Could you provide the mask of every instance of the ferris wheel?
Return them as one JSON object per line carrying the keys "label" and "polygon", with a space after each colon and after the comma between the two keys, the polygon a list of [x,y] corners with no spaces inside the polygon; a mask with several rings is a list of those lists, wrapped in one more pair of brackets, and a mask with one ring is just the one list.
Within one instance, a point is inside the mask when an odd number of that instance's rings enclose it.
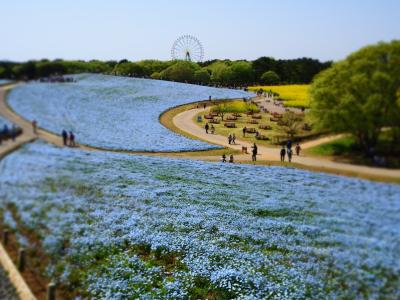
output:
{"label": "ferris wheel", "polygon": [[173,44],[171,51],[171,56],[173,60],[182,60],[196,62],[202,62],[204,55],[204,50],[202,45],[200,41],[196,37],[189,35],[183,35],[176,40]]}

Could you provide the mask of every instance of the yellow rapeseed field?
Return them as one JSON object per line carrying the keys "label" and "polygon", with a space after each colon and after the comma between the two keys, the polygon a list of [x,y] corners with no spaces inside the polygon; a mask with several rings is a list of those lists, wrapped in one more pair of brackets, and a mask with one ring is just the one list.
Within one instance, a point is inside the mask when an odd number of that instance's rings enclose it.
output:
{"label": "yellow rapeseed field", "polygon": [[265,91],[272,91],[279,94],[279,97],[283,99],[286,106],[295,107],[304,107],[308,108],[310,104],[309,93],[309,89],[310,85],[281,85],[279,86],[255,86],[249,87],[249,90],[256,92],[261,88]]}

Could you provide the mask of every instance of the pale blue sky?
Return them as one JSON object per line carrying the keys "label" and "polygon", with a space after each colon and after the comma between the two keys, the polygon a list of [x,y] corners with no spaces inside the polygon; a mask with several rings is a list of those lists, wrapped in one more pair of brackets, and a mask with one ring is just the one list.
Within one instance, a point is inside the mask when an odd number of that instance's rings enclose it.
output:
{"label": "pale blue sky", "polygon": [[353,51],[367,44],[396,39],[400,39],[400,0],[254,0],[240,1],[230,0],[148,0],[144,1],[126,0],[0,0],[0,59],[20,61],[30,59],[53,58],[76,59],[121,59],[138,60],[148,58],[169,59],[171,45],[176,38],[184,34],[196,35],[203,43],[205,50],[205,58],[255,59],[261,56],[271,56],[277,58],[313,57],[323,60],[337,60],[343,58]]}

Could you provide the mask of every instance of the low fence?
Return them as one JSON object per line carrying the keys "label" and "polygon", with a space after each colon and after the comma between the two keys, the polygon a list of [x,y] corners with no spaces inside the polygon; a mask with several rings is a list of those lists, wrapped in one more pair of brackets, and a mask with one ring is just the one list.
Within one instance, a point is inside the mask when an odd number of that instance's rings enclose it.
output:
{"label": "low fence", "polygon": [[[37,274],[37,268],[32,264],[33,258],[29,256],[29,251],[23,247],[20,247],[17,243],[11,232],[7,229],[3,229],[1,233],[2,237],[0,245],[0,263],[6,271],[8,273],[11,283],[15,286],[17,293],[21,300],[37,300],[37,298],[29,287],[22,274],[27,275],[24,277],[28,277],[30,285],[34,287],[37,295],[39,299],[56,300],[56,285],[53,281],[46,285],[34,275]],[[11,257],[15,258],[13,263],[13,261]],[[35,257],[36,260],[41,258]]]}

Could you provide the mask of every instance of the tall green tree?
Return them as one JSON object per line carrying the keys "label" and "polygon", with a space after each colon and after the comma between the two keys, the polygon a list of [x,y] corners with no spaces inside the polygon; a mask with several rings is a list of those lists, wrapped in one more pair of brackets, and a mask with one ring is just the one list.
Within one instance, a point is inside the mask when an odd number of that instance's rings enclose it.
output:
{"label": "tall green tree", "polygon": [[175,81],[184,82],[194,82],[194,75],[196,70],[200,69],[200,68],[197,64],[187,61],[177,61],[177,62],[163,71],[161,73],[161,77],[164,79]]}
{"label": "tall green tree", "polygon": [[239,62],[235,62],[230,66],[231,72],[232,70],[231,84],[238,85],[252,84],[254,81],[254,71],[253,71],[251,63],[250,63],[246,61],[237,61]]}
{"label": "tall green tree", "polygon": [[280,77],[273,71],[266,71],[261,77],[261,81],[263,84],[270,85],[274,85],[279,83],[280,81]]}
{"label": "tall green tree", "polygon": [[210,75],[207,69],[203,68],[194,72],[194,82],[197,83],[204,84],[208,84],[210,81]]}
{"label": "tall green tree", "polygon": [[400,121],[400,108],[398,97],[400,86],[400,41],[394,41],[389,43],[380,43],[376,45],[366,47],[352,54],[346,59],[337,63],[317,76],[311,88],[311,111],[317,125],[321,128],[340,133],[345,132],[351,133],[366,154],[372,154],[374,148],[377,144],[383,129],[392,133],[393,143],[399,143]]}

